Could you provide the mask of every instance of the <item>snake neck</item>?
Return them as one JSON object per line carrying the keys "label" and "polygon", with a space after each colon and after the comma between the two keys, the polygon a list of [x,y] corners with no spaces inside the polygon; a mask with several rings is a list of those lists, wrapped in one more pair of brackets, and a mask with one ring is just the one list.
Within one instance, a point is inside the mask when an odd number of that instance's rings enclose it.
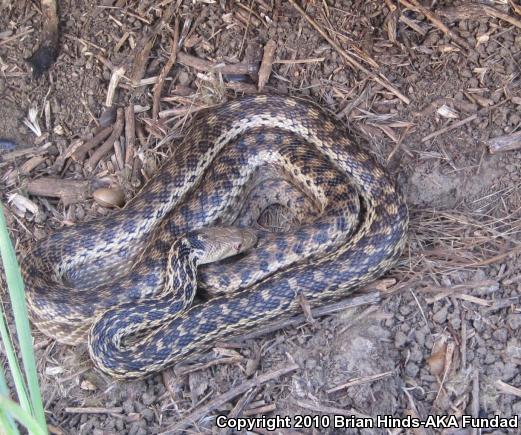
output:
{"label": "snake neck", "polygon": [[166,280],[162,294],[167,294],[172,295],[173,300],[177,300],[182,301],[182,309],[188,308],[191,304],[195,295],[197,287],[197,268],[199,261],[199,253],[197,243],[197,238],[191,235],[187,235],[176,240],[172,245],[168,253]]}

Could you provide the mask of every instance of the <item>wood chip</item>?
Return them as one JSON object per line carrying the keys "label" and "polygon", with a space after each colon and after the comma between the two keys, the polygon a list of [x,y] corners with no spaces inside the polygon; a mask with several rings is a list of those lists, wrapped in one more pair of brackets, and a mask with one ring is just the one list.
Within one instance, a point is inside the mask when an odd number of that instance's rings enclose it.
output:
{"label": "wood chip", "polygon": [[498,379],[495,383],[496,388],[502,393],[507,394],[514,395],[521,398],[521,389],[508,384]]}
{"label": "wood chip", "polygon": [[81,202],[87,199],[89,195],[89,181],[83,180],[64,179],[49,177],[44,177],[32,180],[27,185],[27,192],[32,195],[59,198],[65,206],[75,203]]}
{"label": "wood chip", "polygon": [[258,89],[261,93],[271,74],[273,62],[274,57],[277,46],[275,41],[269,40],[264,47],[263,58],[259,69],[258,76]]}
{"label": "wood chip", "polygon": [[521,149],[521,131],[509,135],[501,136],[489,139],[487,144],[490,153],[495,154],[501,152],[510,151],[514,150]]}

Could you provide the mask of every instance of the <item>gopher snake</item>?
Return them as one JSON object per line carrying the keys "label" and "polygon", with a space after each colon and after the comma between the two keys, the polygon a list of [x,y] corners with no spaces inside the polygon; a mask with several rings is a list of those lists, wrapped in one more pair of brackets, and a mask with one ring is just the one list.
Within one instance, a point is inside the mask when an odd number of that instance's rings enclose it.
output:
{"label": "gopher snake", "polygon": [[[387,174],[367,153],[351,143],[342,127],[313,105],[290,98],[277,96],[256,96],[241,98],[197,115],[184,139],[158,173],[125,208],[104,219],[60,230],[38,244],[21,263],[32,321],[40,330],[63,343],[76,344],[88,339],[90,356],[98,367],[116,377],[126,378],[143,376],[178,362],[188,355],[206,349],[217,340],[227,339],[275,318],[299,312],[298,294],[302,294],[312,307],[324,301],[342,298],[392,267],[405,245],[408,216],[406,205]],[[189,309],[195,290],[196,251],[205,251],[205,230],[192,232],[203,227],[230,224],[236,220],[252,179],[269,180],[272,173],[281,173],[309,195],[321,214],[319,218],[288,234],[260,233],[259,247],[236,262],[217,262],[200,272],[204,287],[217,290],[218,295]],[[236,252],[247,249],[256,236],[246,230],[229,230],[239,239],[231,242]]]}

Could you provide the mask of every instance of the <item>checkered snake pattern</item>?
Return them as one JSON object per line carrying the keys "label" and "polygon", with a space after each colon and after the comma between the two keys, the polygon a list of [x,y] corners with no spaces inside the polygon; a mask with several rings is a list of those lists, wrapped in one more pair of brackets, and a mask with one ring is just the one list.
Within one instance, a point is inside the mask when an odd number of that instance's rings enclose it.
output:
{"label": "checkered snake pattern", "polygon": [[[311,307],[343,298],[384,273],[395,264],[405,246],[409,215],[403,198],[385,170],[365,151],[349,139],[342,125],[311,103],[280,95],[246,96],[196,114],[184,138],[160,170],[126,206],[107,217],[58,230],[35,245],[21,263],[31,321],[44,333],[66,344],[88,343],[89,353],[96,366],[116,378],[134,378],[148,375],[208,349],[217,341],[224,341],[280,318],[299,313],[303,297]],[[255,220],[262,207],[276,202],[294,211],[303,224],[288,232],[270,232],[242,226]],[[203,302],[191,304],[198,288],[206,290]],[[310,210],[316,211],[307,219],[301,215]],[[218,260],[237,253],[242,254],[225,260]]]}

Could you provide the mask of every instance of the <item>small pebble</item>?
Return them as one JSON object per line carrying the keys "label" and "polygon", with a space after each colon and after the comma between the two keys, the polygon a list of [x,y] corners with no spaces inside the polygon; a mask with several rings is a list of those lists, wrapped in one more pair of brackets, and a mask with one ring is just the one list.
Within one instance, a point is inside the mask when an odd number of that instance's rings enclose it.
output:
{"label": "small pebble", "polygon": [[111,188],[99,188],[93,192],[93,197],[96,202],[102,206],[112,208],[117,207],[121,207],[125,204],[125,199],[123,191],[117,187]]}
{"label": "small pebble", "polygon": [[520,327],[521,329],[521,314],[509,314],[507,317],[507,323],[510,328],[515,331],[519,330]]}
{"label": "small pebble", "polygon": [[443,306],[442,308],[435,313],[432,317],[434,322],[441,324],[445,322],[447,318],[448,311],[448,307],[447,306]]}

